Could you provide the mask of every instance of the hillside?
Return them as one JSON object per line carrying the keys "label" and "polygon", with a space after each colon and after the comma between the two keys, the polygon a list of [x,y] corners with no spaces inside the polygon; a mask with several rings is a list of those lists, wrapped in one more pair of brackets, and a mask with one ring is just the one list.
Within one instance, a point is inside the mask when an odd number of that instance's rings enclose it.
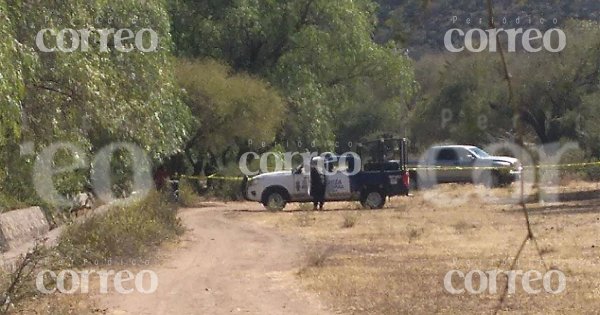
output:
{"label": "hillside", "polygon": [[[380,10],[379,15],[380,25],[376,34],[376,41],[385,42],[392,40],[403,43],[410,51],[412,57],[420,57],[423,53],[443,50],[443,38],[446,31],[454,27],[466,29],[476,26],[466,24],[469,17],[477,26],[481,21],[484,29],[487,24],[487,12],[486,1],[478,0],[447,0],[439,1],[417,0],[379,0]],[[501,0],[494,2],[494,14],[497,25],[508,28],[532,26],[544,30],[554,26],[553,20],[556,19],[557,26],[561,27],[569,19],[584,19],[596,21],[600,21],[600,1],[592,0],[559,1],[547,0],[527,0],[513,1]],[[542,26],[541,19],[546,21]]]}

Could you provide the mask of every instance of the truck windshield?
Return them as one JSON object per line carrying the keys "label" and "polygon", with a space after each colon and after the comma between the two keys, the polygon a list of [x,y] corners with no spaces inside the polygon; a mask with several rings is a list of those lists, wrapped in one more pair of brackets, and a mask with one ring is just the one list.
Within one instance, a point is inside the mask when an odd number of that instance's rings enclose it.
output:
{"label": "truck windshield", "polygon": [[471,149],[477,156],[485,158],[491,156],[488,153],[481,149],[476,147],[471,148]]}

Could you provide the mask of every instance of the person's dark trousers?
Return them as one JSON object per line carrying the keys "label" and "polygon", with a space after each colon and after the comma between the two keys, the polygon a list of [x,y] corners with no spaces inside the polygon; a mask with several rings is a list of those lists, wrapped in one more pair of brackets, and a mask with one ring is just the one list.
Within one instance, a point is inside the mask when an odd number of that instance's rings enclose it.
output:
{"label": "person's dark trousers", "polygon": [[323,175],[322,175],[313,167],[311,170],[311,194],[313,201],[314,209],[316,210],[318,205],[322,211],[324,205],[325,199],[325,179]]}
{"label": "person's dark trousers", "polygon": [[313,193],[313,200],[314,210],[317,210],[317,206],[320,210],[322,210],[325,202],[325,191],[324,187],[319,187]]}

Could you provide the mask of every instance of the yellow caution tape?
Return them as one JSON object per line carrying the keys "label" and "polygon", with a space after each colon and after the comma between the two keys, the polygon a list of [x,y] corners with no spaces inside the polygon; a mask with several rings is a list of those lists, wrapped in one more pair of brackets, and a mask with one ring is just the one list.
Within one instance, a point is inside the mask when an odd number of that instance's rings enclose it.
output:
{"label": "yellow caution tape", "polygon": [[[420,167],[413,167],[407,169],[410,171],[420,171],[433,170],[437,171],[458,170],[512,170],[512,167],[473,167],[451,166],[426,166]],[[551,165],[547,164],[543,165],[537,165],[523,166],[523,169],[531,169],[529,168],[541,169],[574,168],[582,168],[592,166],[600,166],[600,161],[596,162],[576,163],[559,164]],[[235,176],[219,176],[216,174],[208,176],[197,176],[181,175],[181,178],[200,180],[206,180],[210,179],[230,181],[241,181],[245,177]]]}
{"label": "yellow caution tape", "polygon": [[600,161],[596,162],[578,163],[559,164],[553,165],[542,165],[524,166],[524,168],[539,168],[537,169],[544,168],[575,168],[579,167],[596,166],[600,166]]}
{"label": "yellow caution tape", "polygon": [[180,178],[190,179],[201,180],[215,179],[220,180],[237,180],[235,181],[243,180],[243,177],[238,177],[228,176],[230,177],[222,176],[218,176],[215,174],[208,176],[195,176],[181,175]]}
{"label": "yellow caution tape", "polygon": [[[512,170],[512,167],[503,166],[501,167],[476,167],[444,166],[424,166],[422,167],[418,167],[408,168],[409,171],[428,170],[499,170],[503,169]],[[546,169],[569,168],[573,168],[593,166],[600,166],[600,161],[598,162],[575,163],[561,164],[555,164],[553,165],[549,164],[537,165],[523,166],[523,169],[533,168],[538,169]]]}

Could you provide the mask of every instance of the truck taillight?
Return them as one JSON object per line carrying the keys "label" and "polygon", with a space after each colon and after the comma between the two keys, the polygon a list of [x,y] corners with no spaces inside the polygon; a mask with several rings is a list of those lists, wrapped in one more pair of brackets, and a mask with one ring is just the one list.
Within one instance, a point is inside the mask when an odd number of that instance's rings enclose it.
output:
{"label": "truck taillight", "polygon": [[402,176],[403,182],[405,186],[406,187],[408,188],[410,184],[410,177],[408,171],[405,171]]}

